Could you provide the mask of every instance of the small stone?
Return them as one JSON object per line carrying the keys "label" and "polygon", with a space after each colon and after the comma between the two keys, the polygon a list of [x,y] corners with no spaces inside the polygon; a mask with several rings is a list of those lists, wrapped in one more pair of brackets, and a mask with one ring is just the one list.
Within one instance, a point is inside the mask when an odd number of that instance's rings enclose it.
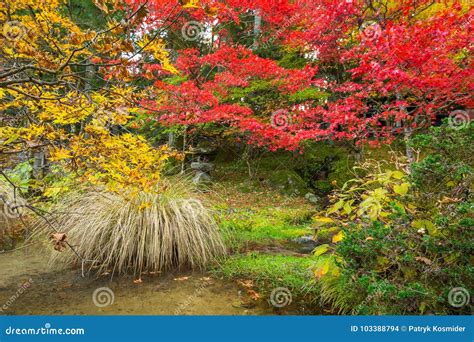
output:
{"label": "small stone", "polygon": [[194,184],[198,184],[209,183],[211,182],[211,178],[210,175],[205,172],[201,171],[197,171],[197,172],[192,181],[193,181]]}
{"label": "small stone", "polygon": [[214,165],[210,163],[200,162],[192,162],[190,167],[194,170],[197,170],[205,172],[210,172],[214,169]]}
{"label": "small stone", "polygon": [[305,195],[305,199],[309,201],[311,203],[316,205],[320,203],[320,201],[319,197],[312,193],[308,193]]}
{"label": "small stone", "polygon": [[299,251],[302,253],[311,253],[318,244],[313,238],[313,236],[303,236],[292,240],[296,243],[301,246]]}

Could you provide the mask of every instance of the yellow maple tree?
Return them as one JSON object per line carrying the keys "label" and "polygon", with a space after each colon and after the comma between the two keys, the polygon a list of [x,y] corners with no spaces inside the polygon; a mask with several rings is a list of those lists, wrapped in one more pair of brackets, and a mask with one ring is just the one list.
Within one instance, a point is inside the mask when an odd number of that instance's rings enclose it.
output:
{"label": "yellow maple tree", "polygon": [[143,6],[133,10],[114,0],[94,2],[106,21],[103,27],[96,30],[84,29],[68,15],[66,0],[5,0],[0,3],[0,154],[31,153],[42,153],[52,162],[61,164],[91,182],[105,184],[115,190],[132,186],[150,190],[160,179],[160,171],[170,154],[166,147],[153,148],[141,137],[128,131],[127,125],[140,110],[137,105],[144,93],[128,83],[134,79],[141,59],[152,56],[152,63],[159,64],[165,71],[176,72],[170,61],[163,42],[147,35],[140,41],[128,33],[131,27],[141,25],[146,10]]}

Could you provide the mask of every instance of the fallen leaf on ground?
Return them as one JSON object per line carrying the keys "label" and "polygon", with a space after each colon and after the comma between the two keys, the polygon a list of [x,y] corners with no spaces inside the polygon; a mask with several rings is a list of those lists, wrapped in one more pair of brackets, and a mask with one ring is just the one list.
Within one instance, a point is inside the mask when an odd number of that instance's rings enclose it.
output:
{"label": "fallen leaf on ground", "polygon": [[255,301],[259,299],[260,298],[260,294],[253,290],[249,289],[248,291],[247,289],[247,293],[251,299],[255,300]]}
{"label": "fallen leaf on ground", "polygon": [[252,280],[238,280],[238,284],[246,288],[252,288],[254,285]]}
{"label": "fallen leaf on ground", "polygon": [[420,261],[426,264],[427,265],[431,265],[432,263],[433,262],[429,259],[425,257],[416,257],[415,259],[418,261]]}

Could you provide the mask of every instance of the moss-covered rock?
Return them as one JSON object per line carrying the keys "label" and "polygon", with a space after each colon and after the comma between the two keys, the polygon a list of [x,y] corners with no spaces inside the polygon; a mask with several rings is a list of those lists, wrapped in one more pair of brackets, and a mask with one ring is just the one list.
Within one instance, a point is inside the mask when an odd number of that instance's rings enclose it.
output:
{"label": "moss-covered rock", "polygon": [[297,159],[294,168],[309,185],[314,189],[314,193],[319,196],[326,196],[332,189],[334,183],[341,185],[353,177],[350,172],[354,162],[354,159],[348,149],[342,146],[336,144],[323,142],[306,143],[303,155]]}
{"label": "moss-covered rock", "polygon": [[273,172],[268,180],[268,185],[278,190],[283,194],[288,195],[299,196],[303,196],[309,191],[308,188],[307,183],[303,180],[301,176],[294,171],[290,170],[278,170]]}

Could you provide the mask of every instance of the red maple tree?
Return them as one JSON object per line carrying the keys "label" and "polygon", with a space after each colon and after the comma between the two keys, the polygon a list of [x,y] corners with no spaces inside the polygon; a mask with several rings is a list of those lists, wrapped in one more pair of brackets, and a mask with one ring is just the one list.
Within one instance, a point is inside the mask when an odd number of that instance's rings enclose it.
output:
{"label": "red maple tree", "polygon": [[[249,142],[272,149],[297,149],[303,140],[350,140],[358,143],[368,141],[376,143],[391,139],[401,133],[408,135],[416,128],[429,126],[435,117],[459,108],[472,107],[472,25],[473,8],[464,8],[458,4],[429,12],[433,1],[399,1],[392,5],[374,7],[372,2],[344,0],[292,1],[200,1],[193,5],[182,6],[180,2],[154,0],[147,3],[149,28],[175,10],[179,13],[169,29],[179,33],[188,22],[198,23],[197,30],[205,30],[208,36],[194,42],[194,46],[176,50],[176,66],[182,79],[179,83],[170,83],[163,73],[155,73],[154,89],[165,96],[166,101],[156,102],[152,100],[144,102],[153,118],[162,124],[192,125],[212,122],[221,124],[245,134]],[[265,81],[284,98],[293,98],[301,91],[315,91],[326,95],[321,98],[303,98],[271,102],[264,108],[252,108],[245,99],[228,99],[238,89],[246,89],[256,81]],[[304,67],[292,68],[284,67],[276,60],[265,56],[274,48],[295,52],[306,59]],[[261,24],[248,25],[235,34],[229,27],[241,25],[246,16],[261,20]]]}

